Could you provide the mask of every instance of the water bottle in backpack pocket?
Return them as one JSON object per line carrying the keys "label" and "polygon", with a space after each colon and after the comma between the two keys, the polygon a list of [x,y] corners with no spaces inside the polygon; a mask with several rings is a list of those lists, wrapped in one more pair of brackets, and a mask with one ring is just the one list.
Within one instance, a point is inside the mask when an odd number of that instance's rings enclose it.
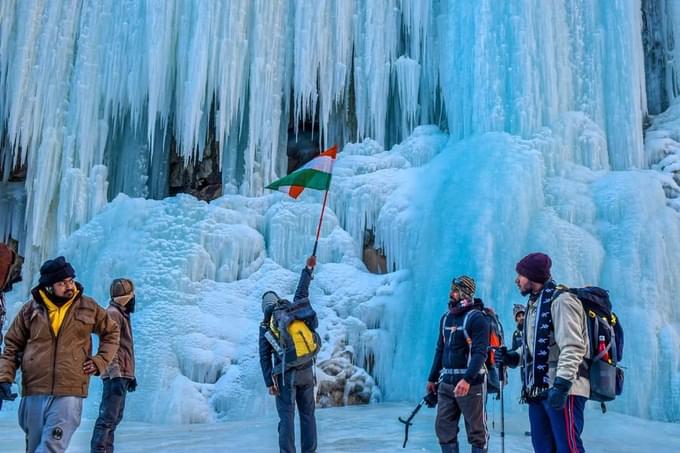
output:
{"label": "water bottle in backpack pocket", "polygon": [[576,296],[581,303],[586,314],[588,335],[591,357],[585,360],[580,370],[584,376],[590,380],[590,400],[597,401],[602,403],[613,400],[622,393],[624,380],[624,371],[617,365],[622,359],[624,340],[624,334],[620,321],[612,309],[608,291],[598,287],[571,288],[561,287],[560,290],[565,290]]}

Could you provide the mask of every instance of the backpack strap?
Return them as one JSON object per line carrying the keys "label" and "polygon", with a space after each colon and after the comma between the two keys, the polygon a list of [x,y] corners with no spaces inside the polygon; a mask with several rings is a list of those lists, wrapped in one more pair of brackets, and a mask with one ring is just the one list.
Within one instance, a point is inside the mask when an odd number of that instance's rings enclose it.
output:
{"label": "backpack strap", "polygon": [[440,331],[442,335],[442,340],[445,344],[446,338],[445,333],[446,321],[448,317],[450,312],[447,311],[442,318],[441,322]]}
{"label": "backpack strap", "polygon": [[468,320],[473,313],[474,312],[478,312],[484,316],[484,313],[477,309],[472,309],[465,313],[462,326],[464,335],[468,346],[468,353],[467,366],[469,367],[471,359],[471,354],[472,340],[467,330],[467,326]]}

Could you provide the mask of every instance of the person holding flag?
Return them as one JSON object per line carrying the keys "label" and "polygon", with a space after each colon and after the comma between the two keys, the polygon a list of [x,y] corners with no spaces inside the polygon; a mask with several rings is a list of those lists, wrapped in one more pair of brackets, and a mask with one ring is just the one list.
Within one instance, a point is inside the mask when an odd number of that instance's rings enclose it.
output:
{"label": "person holding flag", "polygon": [[[316,253],[332,175],[332,168],[336,158],[337,147],[333,146],[288,175],[270,184],[267,188],[281,191],[296,199],[306,189],[325,190],[324,198],[313,251],[301,273],[298,285],[292,303],[280,298],[275,291],[269,290],[262,295],[262,309],[264,317],[259,329],[259,346],[260,362],[264,380],[270,395],[276,396],[276,406],[279,417],[278,431],[280,453],[295,453],[294,420],[296,405],[299,413],[300,421],[301,451],[305,453],[315,452],[317,448],[317,428],[314,412],[315,408],[314,389],[316,382],[314,370],[316,357],[321,341],[315,330],[318,326],[318,320],[309,300],[309,287],[313,277],[313,271],[316,264]],[[286,313],[281,319],[294,317],[296,321],[284,327],[279,318],[278,313]],[[298,351],[302,346],[290,340],[298,336],[302,337],[307,351]],[[293,336],[291,329],[296,322],[297,326]],[[296,315],[288,314],[289,309],[295,311]],[[300,316],[303,312],[307,316]]]}

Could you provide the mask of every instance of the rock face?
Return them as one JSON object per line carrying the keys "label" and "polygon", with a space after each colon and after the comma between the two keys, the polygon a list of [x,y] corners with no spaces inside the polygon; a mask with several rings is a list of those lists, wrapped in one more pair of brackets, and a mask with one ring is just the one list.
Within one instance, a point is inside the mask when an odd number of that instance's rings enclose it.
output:
{"label": "rock face", "polygon": [[381,393],[373,378],[363,369],[352,364],[354,353],[351,347],[343,344],[336,348],[330,359],[325,360],[317,364],[317,390],[316,399],[318,407],[330,407],[348,405],[366,404],[379,401],[381,397]]}
{"label": "rock face", "polygon": [[377,274],[384,274],[388,272],[387,265],[387,260],[383,248],[375,248],[375,235],[373,229],[366,229],[364,236],[364,245],[362,259],[369,272]]}
{"label": "rock face", "polygon": [[217,145],[213,142],[206,145],[202,159],[197,161],[185,162],[183,157],[179,156],[174,147],[171,153],[170,162],[170,167],[169,190],[170,195],[175,195],[178,193],[187,193],[192,195],[201,200],[208,201],[215,199],[222,195],[222,175],[219,166],[219,159]]}

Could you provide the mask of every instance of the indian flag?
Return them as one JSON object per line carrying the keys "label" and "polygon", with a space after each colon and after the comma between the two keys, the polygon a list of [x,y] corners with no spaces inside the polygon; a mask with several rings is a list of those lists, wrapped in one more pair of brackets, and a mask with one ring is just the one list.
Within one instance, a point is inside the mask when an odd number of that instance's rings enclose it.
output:
{"label": "indian flag", "polygon": [[305,164],[305,165],[286,176],[270,184],[267,188],[284,192],[296,199],[302,193],[305,188],[320,190],[328,190],[331,180],[333,164],[336,158],[337,146],[333,146]]}

